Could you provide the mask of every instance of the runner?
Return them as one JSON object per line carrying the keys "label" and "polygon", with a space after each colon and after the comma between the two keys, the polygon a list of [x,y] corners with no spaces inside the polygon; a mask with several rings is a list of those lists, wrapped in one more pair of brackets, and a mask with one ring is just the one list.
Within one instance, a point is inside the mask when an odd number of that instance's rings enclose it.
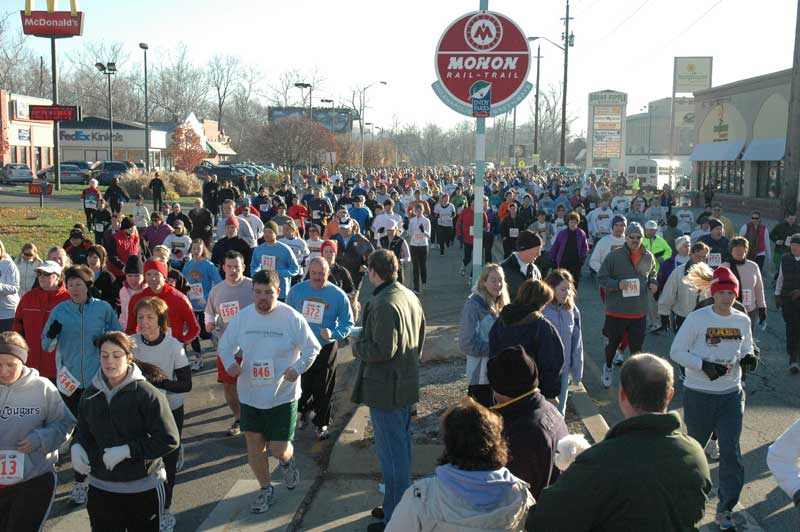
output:
{"label": "runner", "polygon": [[[220,357],[227,372],[232,377],[242,376],[237,382],[242,414],[241,427],[245,433],[248,451],[248,462],[261,488],[250,509],[254,513],[265,513],[273,503],[274,494],[265,447],[269,448],[271,455],[279,460],[287,489],[294,489],[299,481],[292,443],[296,425],[297,401],[301,395],[298,379],[312,364],[320,350],[320,346],[308,324],[299,313],[287,305],[278,301],[281,281],[275,271],[262,269],[253,276],[253,303],[234,316],[220,342]],[[241,364],[235,360],[235,353],[241,348],[242,354]]]}
{"label": "runner", "polygon": [[[211,289],[205,311],[205,330],[209,333],[215,334],[218,341],[222,338],[225,331],[232,318],[241,310],[253,303],[253,288],[251,279],[244,276],[244,258],[239,252],[231,251],[226,254],[224,260],[225,280]],[[227,432],[228,436],[237,436],[241,433],[240,424],[240,406],[236,383],[238,378],[230,376],[226,371],[221,359],[218,355],[216,359],[217,373],[217,382],[223,384],[223,389],[226,402],[234,416],[234,421]],[[241,362],[241,352],[236,352],[236,361]]]}
{"label": "runner", "polygon": [[0,530],[12,532],[33,532],[42,530],[51,510],[57,482],[55,467],[59,460],[58,449],[69,437],[75,425],[75,419],[63,402],[55,386],[34,369],[26,366],[28,357],[28,346],[22,336],[15,332],[1,332],[0,337],[0,392],[3,396],[3,410],[10,412],[26,412],[25,414],[0,416],[0,462],[4,463],[0,475]]}
{"label": "runner", "polygon": [[[199,325],[205,323],[204,311],[207,304],[207,298],[214,286],[222,281],[217,268],[209,259],[209,253],[205,246],[203,240],[197,239],[191,244],[191,259],[183,268],[183,274],[189,284],[189,292],[188,296]],[[200,371],[203,367],[201,340],[210,340],[212,335],[201,326],[199,334],[191,343],[195,355],[192,364],[192,371]]]}
{"label": "runner", "polygon": [[[310,418],[316,429],[316,437],[320,440],[327,439],[329,435],[328,428],[330,424],[336,378],[338,342],[348,337],[353,326],[353,316],[347,296],[341,289],[328,281],[329,273],[329,266],[326,260],[320,257],[312,260],[309,267],[309,280],[295,286],[287,299],[287,304],[302,314],[322,347],[313,363],[301,379],[302,394],[298,406],[300,428]],[[310,416],[308,412],[313,412],[314,416]]]}
{"label": "runner", "polygon": [[428,246],[431,235],[431,227],[430,220],[423,214],[424,210],[423,205],[427,206],[427,202],[421,201],[414,205],[413,210],[413,215],[408,221],[410,244],[410,251],[412,266],[413,289],[418,295],[424,289],[427,282],[427,264]]}
{"label": "runner", "polygon": [[292,278],[300,273],[300,266],[294,253],[288,245],[277,241],[279,229],[275,221],[271,220],[265,224],[264,233],[264,242],[254,250],[250,265],[250,270],[253,275],[262,270],[268,270],[276,272],[280,280],[279,300],[284,301],[289,292]]}
{"label": "runner", "polygon": [[384,236],[378,239],[378,249],[387,249],[394,253],[398,260],[399,265],[398,276],[398,282],[403,283],[404,275],[404,265],[411,261],[411,257],[408,244],[405,239],[401,238],[399,235],[402,230],[396,220],[392,219],[386,222]]}
{"label": "runner", "polygon": [[456,208],[449,201],[449,195],[445,193],[440,197],[440,201],[433,207],[433,214],[436,224],[436,243],[439,245],[440,255],[444,255],[445,249],[451,246],[454,238],[454,222],[456,218]]}
{"label": "runner", "polygon": [[224,269],[222,266],[227,254],[232,251],[236,252],[243,256],[245,263],[244,275],[248,275],[250,271],[250,266],[252,254],[252,250],[245,240],[238,235],[239,231],[240,223],[238,218],[231,216],[224,220],[223,227],[226,235],[218,240],[212,249],[212,262],[219,267],[220,275],[224,278]]}
{"label": "runner", "polygon": [[776,306],[781,310],[785,325],[785,350],[788,356],[789,368],[792,375],[800,374],[800,328],[798,324],[800,320],[800,233],[792,235],[788,240],[789,252],[782,256],[774,291]]}

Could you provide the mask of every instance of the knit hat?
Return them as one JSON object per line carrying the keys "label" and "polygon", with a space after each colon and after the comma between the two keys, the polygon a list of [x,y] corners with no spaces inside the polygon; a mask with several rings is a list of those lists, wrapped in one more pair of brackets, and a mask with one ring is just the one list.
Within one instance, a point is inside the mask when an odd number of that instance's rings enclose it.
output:
{"label": "knit hat", "polygon": [[124,229],[134,228],[134,223],[133,221],[130,217],[124,216],[121,222],[121,229],[126,230]]}
{"label": "knit hat", "polygon": [[618,223],[623,222],[626,226],[627,224],[627,220],[625,216],[620,214],[617,214],[612,218],[611,223],[612,227]]}
{"label": "knit hat", "polygon": [[144,272],[145,276],[150,270],[158,270],[166,280],[168,276],[168,272],[166,264],[160,261],[151,259],[147,261],[144,265]]}
{"label": "knit hat", "polygon": [[676,237],[675,244],[675,249],[678,250],[684,245],[690,245],[691,243],[691,239],[688,235],[684,235],[677,238]]}
{"label": "knit hat", "polygon": [[143,274],[143,269],[144,267],[142,259],[139,255],[128,256],[124,270],[124,274]]}
{"label": "knit hat", "polygon": [[652,220],[648,220],[645,224],[645,229],[650,230],[657,230],[658,228],[658,224],[656,221]]}
{"label": "knit hat", "polygon": [[634,234],[644,235],[643,230],[641,225],[637,222],[632,222],[626,226],[625,236],[628,236]]}
{"label": "knit hat", "polygon": [[0,342],[0,354],[5,354],[14,356],[20,359],[24,365],[27,363],[28,351],[19,346],[15,344],[4,342]]}
{"label": "knit hat", "polygon": [[70,232],[69,238],[71,239],[75,238],[82,239],[84,238],[84,234],[82,230],[77,228],[73,228]]}
{"label": "knit hat", "polygon": [[739,282],[738,280],[731,270],[723,266],[715,268],[712,278],[710,290],[712,296],[717,292],[723,290],[732,290],[737,298],[739,294]]}
{"label": "knit hat", "polygon": [[538,369],[534,360],[528,356],[522,345],[515,345],[504,349],[495,356],[489,359],[487,365],[487,376],[492,389],[496,392],[509,397],[517,397],[539,387]]}
{"label": "knit hat", "polygon": [[789,244],[800,244],[800,233],[795,233],[797,234],[792,235],[789,240]]}
{"label": "knit hat", "polygon": [[237,217],[231,216],[226,219],[225,223],[226,227],[228,225],[232,225],[236,227],[238,230],[239,226],[239,221]]}
{"label": "knit hat", "polygon": [[710,218],[708,219],[709,229],[712,230],[717,227],[723,227],[723,224],[718,220],[714,218]]}
{"label": "knit hat", "polygon": [[517,251],[523,251],[534,248],[542,246],[542,240],[540,236],[536,233],[532,231],[528,230],[520,231],[517,241]]}
{"label": "knit hat", "polygon": [[320,254],[324,255],[324,253],[325,249],[329,247],[333,250],[335,256],[338,252],[338,245],[336,241],[334,240],[324,240],[320,247]]}
{"label": "knit hat", "polygon": [[271,220],[264,224],[264,228],[271,230],[276,236],[280,235],[279,230],[277,223]]}

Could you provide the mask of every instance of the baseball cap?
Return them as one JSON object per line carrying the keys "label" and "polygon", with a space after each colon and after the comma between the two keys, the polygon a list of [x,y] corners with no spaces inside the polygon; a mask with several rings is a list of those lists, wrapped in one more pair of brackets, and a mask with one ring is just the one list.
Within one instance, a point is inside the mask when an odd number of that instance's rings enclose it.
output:
{"label": "baseball cap", "polygon": [[54,274],[60,275],[62,272],[62,268],[57,262],[48,260],[43,262],[40,266],[36,268],[36,271],[40,271],[45,273]]}

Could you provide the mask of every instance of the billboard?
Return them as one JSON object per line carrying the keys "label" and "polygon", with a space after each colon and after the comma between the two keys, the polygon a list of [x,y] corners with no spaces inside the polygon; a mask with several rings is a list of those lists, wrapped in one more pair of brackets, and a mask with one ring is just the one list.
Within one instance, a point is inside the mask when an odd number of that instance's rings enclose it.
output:
{"label": "billboard", "polygon": [[[344,133],[348,134],[352,132],[353,124],[353,114],[351,109],[347,108],[313,108],[313,121],[323,126],[337,134]],[[270,107],[268,110],[268,116],[270,123],[276,122],[288,118],[308,118],[308,108],[298,107]]]}
{"label": "billboard", "polygon": [[55,0],[47,0],[47,11],[36,11],[32,9],[33,0],[26,0],[25,9],[21,13],[23,34],[41,37],[64,38],[82,35],[83,25],[83,12],[78,11],[77,0],[70,0],[70,11],[55,11]]}
{"label": "billboard", "polygon": [[713,57],[674,57],[673,90],[674,93],[689,93],[710,88],[712,84],[712,71]]}
{"label": "billboard", "polygon": [[618,106],[595,105],[591,107],[592,117],[592,155],[593,159],[616,159],[621,157],[622,143],[622,125],[624,113],[624,107]]}

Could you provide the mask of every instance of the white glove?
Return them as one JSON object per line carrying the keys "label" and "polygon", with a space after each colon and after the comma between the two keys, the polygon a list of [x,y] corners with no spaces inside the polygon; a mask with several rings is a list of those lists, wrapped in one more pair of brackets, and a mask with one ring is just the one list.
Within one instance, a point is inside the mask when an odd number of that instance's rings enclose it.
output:
{"label": "white glove", "polygon": [[104,449],[103,461],[107,469],[111,471],[122,461],[131,457],[130,448],[128,445],[124,445]]}
{"label": "white glove", "polygon": [[70,451],[71,455],[72,468],[78,473],[84,475],[88,475],[91,470],[88,455],[83,447],[79,444],[73,444]]}

